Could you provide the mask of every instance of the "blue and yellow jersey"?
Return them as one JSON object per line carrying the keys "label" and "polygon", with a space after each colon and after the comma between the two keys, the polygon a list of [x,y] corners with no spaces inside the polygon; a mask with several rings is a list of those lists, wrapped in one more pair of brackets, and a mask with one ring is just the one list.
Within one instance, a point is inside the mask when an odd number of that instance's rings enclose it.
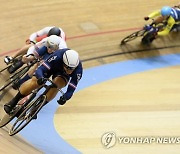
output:
{"label": "blue and yellow jersey", "polygon": [[[175,24],[179,24],[180,22],[180,9],[176,8],[172,8],[171,14],[169,18],[167,20],[167,24],[166,26],[163,30],[163,31],[158,32],[159,37],[160,36],[163,36],[169,34],[170,31],[174,25]],[[155,11],[151,13],[148,17],[152,19],[153,18],[157,18],[155,17],[161,16],[160,10],[156,11]]]}

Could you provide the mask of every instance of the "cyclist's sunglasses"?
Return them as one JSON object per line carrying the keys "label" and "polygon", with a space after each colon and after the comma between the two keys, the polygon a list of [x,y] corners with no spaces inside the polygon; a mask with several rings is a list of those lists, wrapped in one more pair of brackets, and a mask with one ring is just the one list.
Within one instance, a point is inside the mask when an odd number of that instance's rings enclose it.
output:
{"label": "cyclist's sunglasses", "polygon": [[54,51],[57,47],[49,44],[49,42],[47,42],[47,48],[54,49]]}
{"label": "cyclist's sunglasses", "polygon": [[74,70],[75,68],[74,67],[70,67],[64,64],[64,67],[68,70]]}

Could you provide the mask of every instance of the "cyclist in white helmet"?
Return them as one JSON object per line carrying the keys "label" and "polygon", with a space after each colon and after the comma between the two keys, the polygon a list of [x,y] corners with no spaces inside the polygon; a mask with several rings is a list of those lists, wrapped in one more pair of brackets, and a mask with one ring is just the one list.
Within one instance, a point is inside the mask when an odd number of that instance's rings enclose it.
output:
{"label": "cyclist in white helmet", "polygon": [[[55,35],[52,35],[48,37],[43,39],[43,40],[39,42],[35,45],[29,48],[29,49],[26,56],[25,54],[20,62],[19,60],[15,65],[10,67],[8,70],[12,72],[13,72],[20,67],[25,63],[28,63],[32,61],[36,58],[42,59],[43,61],[47,59],[52,53],[59,49],[62,49],[67,48],[66,42],[61,38],[60,37]],[[33,67],[32,66],[26,75],[26,76],[21,79],[12,85],[13,88],[16,89],[24,82],[32,77],[33,74],[39,65],[39,63],[36,63]]]}
{"label": "cyclist in white helmet", "polygon": [[180,29],[180,10],[177,6],[175,7],[164,6],[161,10],[156,11],[152,12],[149,16],[143,18],[146,20],[147,20],[151,19],[156,18],[154,22],[154,23],[158,24],[156,23],[162,23],[164,20],[166,23],[166,24],[163,30],[158,32],[157,31],[157,36],[164,36],[169,34],[169,32],[176,29],[176,31],[179,31]]}
{"label": "cyclist in white helmet", "polygon": [[[8,68],[8,72],[11,74],[15,72],[18,69],[25,63],[29,63],[28,62],[33,60],[35,58],[32,56],[28,56],[30,55],[39,56],[37,52],[40,48],[44,46],[49,47],[47,46],[51,47],[48,45],[51,45],[50,42],[55,43],[57,46],[57,48],[51,48],[54,49],[51,51],[54,51],[58,49],[68,48],[67,47],[67,45],[65,41],[60,37],[55,35],[51,35],[51,36],[45,38],[39,42],[32,46],[28,49],[27,54],[22,57],[22,60],[17,61],[15,64]],[[50,52],[50,48],[47,49],[48,53]],[[45,54],[45,52],[42,53]],[[53,45],[51,46],[53,47]]]}
{"label": "cyclist in white helmet", "polygon": [[[67,90],[63,96],[61,96],[59,101],[57,102],[61,105],[64,105],[68,99],[69,100],[71,98],[82,76],[83,70],[81,61],[79,59],[79,55],[76,51],[66,48],[68,49],[62,49],[55,52],[48,57],[36,71],[33,77],[22,84],[16,96],[8,103],[4,105],[4,109],[7,114],[9,114],[13,107],[17,104],[20,99],[26,96],[32,92],[35,89],[41,86],[44,82],[44,78],[48,78],[52,76],[53,82],[59,87],[57,88],[62,88],[66,86],[68,84]],[[58,91],[56,88],[52,88],[47,94],[47,103],[55,97]]]}
{"label": "cyclist in white helmet", "polygon": [[53,26],[48,26],[50,27],[46,27],[36,32],[32,33],[26,41],[26,45],[22,47],[22,48],[17,51],[16,52],[12,57],[10,56],[5,56],[4,61],[7,64],[9,64],[13,59],[14,58],[20,55],[22,55],[26,54],[27,51],[30,47],[38,42],[39,42],[43,39],[52,35],[56,35],[60,37],[65,41],[66,41],[66,37],[64,31],[63,32],[62,28],[57,27]]}

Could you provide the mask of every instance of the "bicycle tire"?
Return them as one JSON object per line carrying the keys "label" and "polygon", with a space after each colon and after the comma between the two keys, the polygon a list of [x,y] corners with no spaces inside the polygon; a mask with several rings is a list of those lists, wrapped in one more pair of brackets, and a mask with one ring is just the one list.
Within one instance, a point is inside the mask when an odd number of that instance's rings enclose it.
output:
{"label": "bicycle tire", "polygon": [[29,98],[23,105],[18,103],[16,107],[15,106],[15,110],[14,108],[12,114],[9,115],[7,114],[4,115],[0,122],[0,128],[5,126],[6,125],[17,116],[17,113],[27,104],[35,98],[36,94],[39,90],[39,89],[34,92],[32,92]]}
{"label": "bicycle tire", "polygon": [[6,125],[16,117],[16,115],[18,112],[22,107],[23,106],[17,106],[15,110],[14,108],[14,112],[11,114],[10,115],[6,114],[4,115],[0,122],[0,128],[4,127]]}
{"label": "bicycle tire", "polygon": [[[19,71],[16,73],[15,72],[15,76],[14,74],[11,78],[10,76],[10,81],[6,83],[6,84],[1,87],[0,86],[0,91],[4,90],[4,89],[14,82],[22,77],[29,69],[29,68],[30,67],[26,66],[24,67]],[[9,79],[8,78],[8,80],[9,80]]]}
{"label": "bicycle tire", "polygon": [[[41,95],[41,96],[36,99],[36,100],[31,102],[26,106],[24,110],[17,119],[12,126],[9,132],[9,135],[12,136],[18,133],[19,132],[26,126],[30,123],[34,116],[38,114],[38,113],[44,105],[46,101],[46,95]],[[29,115],[34,107],[37,107],[36,110],[28,120],[28,113]],[[28,112],[29,110],[30,112]],[[21,123],[18,123],[19,122]]]}
{"label": "bicycle tire", "polygon": [[146,31],[143,29],[138,31],[137,31],[131,34],[126,37],[121,41],[121,45],[122,45],[137,38],[138,37],[139,37],[143,36]]}

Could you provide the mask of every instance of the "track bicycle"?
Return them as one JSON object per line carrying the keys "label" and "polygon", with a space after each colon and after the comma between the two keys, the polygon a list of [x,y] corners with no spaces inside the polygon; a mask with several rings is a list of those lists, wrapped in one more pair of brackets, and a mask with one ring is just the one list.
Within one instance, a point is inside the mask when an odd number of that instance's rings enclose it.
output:
{"label": "track bicycle", "polygon": [[6,83],[2,86],[0,87],[0,91],[4,90],[4,89],[13,83],[15,83],[25,75],[25,73],[27,73],[30,68],[36,63],[40,61],[39,59],[36,59],[34,60],[23,67],[21,68],[13,74],[11,75],[10,76],[6,81]]}
{"label": "track bicycle", "polygon": [[154,24],[153,21],[150,25],[146,25],[141,29],[127,36],[122,40],[121,41],[120,45],[122,45],[126,44],[126,43],[136,39],[136,38],[141,37],[142,37],[141,42],[142,44],[149,45],[155,38],[155,34],[156,36],[157,32],[163,29],[165,25],[165,23]]}
{"label": "track bicycle", "polygon": [[1,73],[6,70],[8,70],[11,66],[12,68],[12,64],[13,65],[18,61],[22,59],[22,55],[21,55],[19,56],[18,56],[12,59],[8,65],[2,69],[0,70],[0,74]]}
{"label": "track bicycle", "polygon": [[[47,97],[46,95],[48,91],[52,88],[57,88],[59,92],[60,91],[63,96],[64,94],[64,92],[60,89],[58,88],[56,84],[51,81],[50,79],[47,79],[45,80],[50,82],[50,85],[44,84],[39,88],[31,93],[28,99],[22,104],[17,104],[9,115],[6,114],[2,119],[0,122],[0,127],[2,127],[9,123],[14,117],[18,117],[17,118],[13,123],[12,126],[9,131],[9,135],[12,136],[16,134],[20,131],[31,122],[31,121],[39,112],[46,103]],[[43,88],[45,88],[44,92],[39,96],[37,96],[37,93]]]}

